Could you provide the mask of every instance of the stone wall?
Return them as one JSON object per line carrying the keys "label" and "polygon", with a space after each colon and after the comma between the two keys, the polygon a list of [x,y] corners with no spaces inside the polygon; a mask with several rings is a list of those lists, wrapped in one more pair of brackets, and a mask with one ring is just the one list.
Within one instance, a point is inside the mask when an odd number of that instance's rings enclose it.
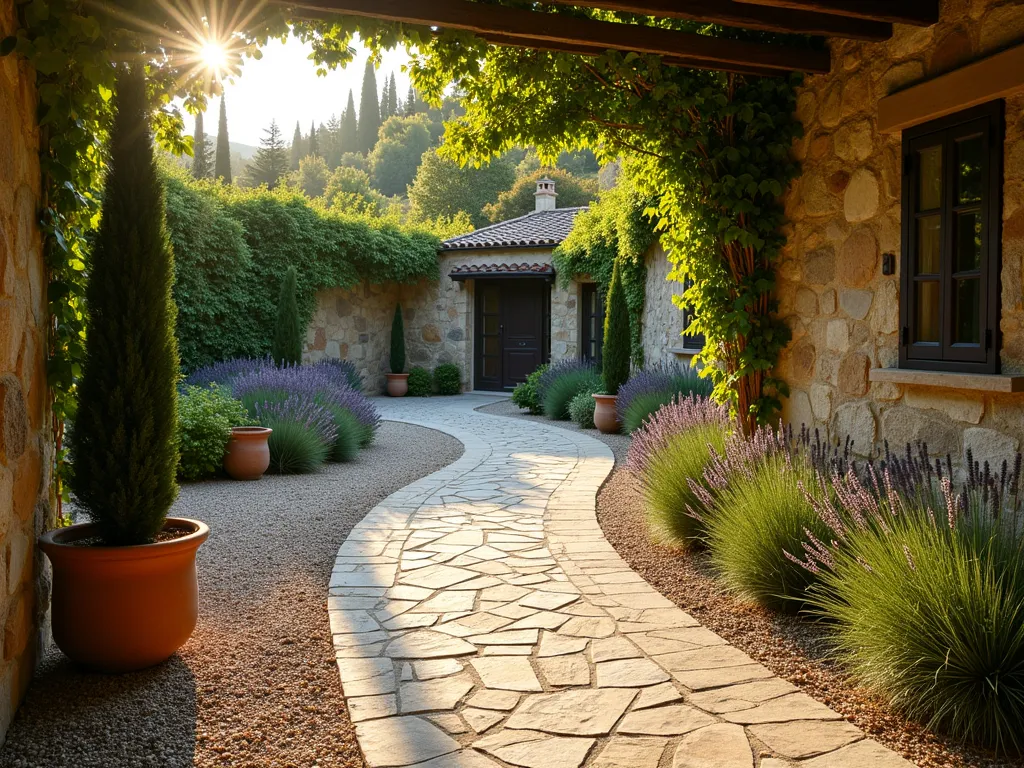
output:
{"label": "stone wall", "polygon": [[645,256],[646,269],[645,301],[642,319],[642,341],[645,365],[686,363],[693,357],[693,350],[683,349],[683,312],[673,303],[673,296],[682,294],[683,284],[668,278],[673,267],[660,243],[654,243]]}
{"label": "stone wall", "polygon": [[[0,57],[0,619],[3,629],[0,657],[0,741],[5,735],[14,712],[32,676],[36,659],[48,637],[49,571],[35,545],[36,537],[52,522],[50,498],[51,434],[45,366],[47,314],[44,265],[37,221],[41,188],[34,74],[17,56]],[[0,3],[0,40],[16,28],[13,2]]]}
{"label": "stone wall", "polygon": [[[337,289],[320,292],[317,297],[317,308],[307,332],[304,360],[312,362],[326,358],[348,359],[355,363],[369,391],[382,391],[389,367],[391,324],[396,303],[401,302],[406,334],[407,367],[420,366],[429,370],[442,363],[455,363],[461,368],[464,388],[471,389],[473,365],[474,280],[453,281],[448,275],[455,267],[474,264],[509,263],[550,263],[551,250],[526,251],[518,249],[509,251],[460,252],[443,255],[440,259],[440,281],[422,280],[413,285],[383,284],[361,284],[351,289]],[[577,356],[579,348],[579,286],[574,281],[565,288],[553,285],[551,304],[551,360]]]}
{"label": "stone wall", "polygon": [[[881,254],[900,254],[901,135],[876,132],[877,101],[890,93],[955,68],[1015,42],[1024,43],[1024,6],[1007,0],[943,0],[939,23],[926,29],[896,25],[893,39],[879,44],[832,40],[833,73],[808,78],[798,96],[798,112],[806,133],[793,150],[804,171],[788,193],[789,241],[779,268],[779,310],[793,330],[793,341],[781,357],[780,373],[792,388],[783,416],[796,424],[805,423],[827,428],[833,436],[852,435],[861,451],[885,438],[897,445],[925,438],[933,454],[951,453],[957,458],[969,446],[981,457],[1003,456],[1019,448],[1024,437],[1024,396],[985,396],[978,392],[868,381],[871,367],[896,367],[898,358],[899,276],[881,276]],[[1004,372],[1024,371],[1024,306],[1020,279],[1024,254],[1024,95],[1007,99],[1002,247],[1002,364]]]}

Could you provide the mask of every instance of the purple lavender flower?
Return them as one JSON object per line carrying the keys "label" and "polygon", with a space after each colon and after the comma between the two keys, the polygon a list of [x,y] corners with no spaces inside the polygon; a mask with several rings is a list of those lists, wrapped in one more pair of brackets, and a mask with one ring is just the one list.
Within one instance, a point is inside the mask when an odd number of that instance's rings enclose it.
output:
{"label": "purple lavender flower", "polygon": [[624,420],[626,412],[632,402],[639,396],[647,394],[664,394],[666,400],[677,394],[684,396],[691,393],[706,396],[710,395],[712,387],[711,380],[700,377],[695,368],[661,364],[644,369],[635,374],[619,389],[616,408],[620,421]]}
{"label": "purple lavender flower", "polygon": [[271,426],[275,423],[284,421],[296,423],[315,433],[326,446],[332,445],[337,437],[335,422],[329,410],[304,394],[295,394],[281,400],[273,400],[253,403],[254,415],[261,425]]}
{"label": "purple lavender flower", "polygon": [[575,359],[565,359],[551,365],[542,373],[537,383],[537,400],[543,404],[546,390],[557,380],[567,374],[582,371],[588,371],[599,374],[593,362]]}
{"label": "purple lavender flower", "polygon": [[234,358],[208,365],[196,370],[185,379],[184,383],[187,387],[193,385],[205,387],[212,383],[220,385],[227,385],[237,378],[254,372],[268,366],[272,367],[273,363],[269,357],[264,359],[248,358]]}
{"label": "purple lavender flower", "polygon": [[330,372],[339,382],[343,382],[356,391],[362,392],[363,386],[362,379],[354,364],[347,360],[343,360],[331,358],[324,358],[311,366],[315,368],[323,368]]}
{"label": "purple lavender flower", "polygon": [[708,398],[692,394],[685,397],[676,396],[672,401],[661,408],[641,427],[634,432],[627,456],[627,467],[637,475],[642,474],[653,456],[670,442],[673,437],[683,432],[697,427],[712,426],[718,427],[724,432],[730,431],[733,425],[729,418],[727,406],[712,403]]}

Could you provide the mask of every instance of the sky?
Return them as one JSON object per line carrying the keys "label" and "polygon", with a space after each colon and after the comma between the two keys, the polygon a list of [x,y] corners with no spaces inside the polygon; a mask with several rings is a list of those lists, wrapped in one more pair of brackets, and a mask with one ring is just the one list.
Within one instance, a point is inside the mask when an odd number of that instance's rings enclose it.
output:
{"label": "sky", "polygon": [[[317,76],[315,63],[308,58],[312,50],[311,46],[291,36],[285,43],[275,40],[263,48],[263,56],[261,60],[246,59],[240,76],[223,87],[227,104],[228,132],[231,141],[256,146],[273,118],[281,127],[286,143],[290,143],[297,119],[304,133],[308,133],[311,121],[326,123],[333,112],[340,118],[350,87],[358,110],[363,73],[369,52],[355,41],[357,55],[347,68],[331,71],[324,77]],[[404,99],[409,87],[409,77],[400,68],[409,60],[403,48],[384,53],[382,64],[376,70],[378,98],[386,77],[394,72],[399,96]],[[209,99],[203,125],[208,135],[215,135],[220,105],[220,96]],[[193,133],[194,118],[185,112],[185,124],[188,135]]]}

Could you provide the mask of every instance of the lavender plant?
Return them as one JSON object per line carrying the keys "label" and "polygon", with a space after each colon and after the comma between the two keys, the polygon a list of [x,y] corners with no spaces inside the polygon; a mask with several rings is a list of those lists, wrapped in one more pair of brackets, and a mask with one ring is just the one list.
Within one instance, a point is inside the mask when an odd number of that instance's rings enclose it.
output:
{"label": "lavender plant", "polygon": [[340,382],[344,382],[352,389],[358,392],[363,392],[363,386],[362,378],[353,363],[347,360],[329,358],[325,358],[313,364],[312,367],[325,369]]}
{"label": "lavender plant", "polygon": [[198,369],[185,378],[184,382],[185,386],[196,386],[205,387],[211,384],[228,385],[236,378],[252,373],[265,367],[274,366],[272,361],[269,357],[264,359],[250,358],[234,358],[208,365]]}
{"label": "lavender plant", "polygon": [[656,411],[677,395],[697,394],[706,397],[710,395],[713,386],[709,379],[701,378],[695,368],[664,364],[647,368],[633,375],[619,390],[616,408],[625,433],[631,433],[640,426]]}
{"label": "lavender plant", "polygon": [[283,474],[299,474],[313,472],[328,458],[337,436],[335,421],[327,407],[302,394],[295,394],[279,400],[252,402],[252,413],[260,425],[269,427],[273,430],[268,441],[271,458],[271,470]]}
{"label": "lavender plant", "polygon": [[537,383],[538,398],[545,416],[551,419],[564,420],[569,418],[568,406],[573,397],[582,392],[593,393],[602,391],[604,385],[601,375],[591,362],[580,360],[563,360],[548,367],[540,376]]}

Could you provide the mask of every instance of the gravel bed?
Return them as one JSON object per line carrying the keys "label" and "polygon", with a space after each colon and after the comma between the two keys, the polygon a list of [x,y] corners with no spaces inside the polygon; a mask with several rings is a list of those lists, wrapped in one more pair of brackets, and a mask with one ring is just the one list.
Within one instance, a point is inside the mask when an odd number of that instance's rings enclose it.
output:
{"label": "gravel bed", "polygon": [[458,459],[463,445],[452,437],[422,427],[384,422],[373,445],[351,464],[329,465],[317,475],[267,477],[256,483],[217,481],[185,485],[172,513],[205,520],[213,531],[198,553],[202,611],[195,634],[178,655],[150,670],[119,676],[80,673],[55,648],[44,660],[0,753],[0,766],[16,768],[182,768],[186,766],[245,768],[355,768],[363,764],[341,691],[325,607],[328,581],[337,550],[353,526],[380,500],[409,483]]}
{"label": "gravel bed", "polygon": [[[830,657],[824,631],[808,620],[773,613],[733,598],[715,579],[707,557],[702,553],[683,553],[653,544],[647,534],[641,488],[631,474],[621,467],[630,439],[621,435],[603,435],[592,429],[586,433],[608,444],[616,456],[616,467],[598,495],[597,514],[605,536],[626,562],[662,594],[738,648],[818,700],[833,708],[874,738],[924,768],[1023,768],[1024,759],[1002,759],[947,739],[893,713],[884,702],[856,686]],[[541,421],[578,432],[576,425],[524,414],[509,401],[477,409],[491,413]]]}

